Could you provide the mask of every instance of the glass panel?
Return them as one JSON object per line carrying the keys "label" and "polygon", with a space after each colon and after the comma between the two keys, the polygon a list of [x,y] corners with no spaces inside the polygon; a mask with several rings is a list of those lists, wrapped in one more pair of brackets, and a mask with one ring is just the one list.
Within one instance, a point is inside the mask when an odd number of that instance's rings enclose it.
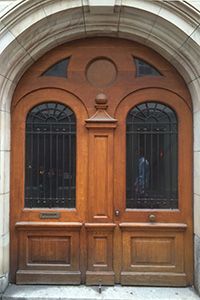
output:
{"label": "glass panel", "polygon": [[25,206],[30,208],[35,207],[56,207],[75,208],[75,202],[76,168],[76,121],[74,113],[68,107],[58,103],[52,102],[41,104],[33,108],[28,114],[26,122],[26,159],[25,182]]}
{"label": "glass panel", "polygon": [[136,77],[151,76],[161,76],[161,74],[154,68],[145,62],[136,58],[134,58],[134,59],[136,66],[136,73],[137,71]]}
{"label": "glass panel", "polygon": [[127,117],[126,142],[126,190],[127,208],[144,208],[169,209],[178,208],[178,126],[176,114],[172,109],[160,103],[154,102],[146,102],[135,107],[130,111]]}
{"label": "glass panel", "polygon": [[70,58],[66,58],[68,59],[65,59],[57,63],[51,67],[46,71],[41,75],[43,76],[54,76],[67,78],[67,68]]}

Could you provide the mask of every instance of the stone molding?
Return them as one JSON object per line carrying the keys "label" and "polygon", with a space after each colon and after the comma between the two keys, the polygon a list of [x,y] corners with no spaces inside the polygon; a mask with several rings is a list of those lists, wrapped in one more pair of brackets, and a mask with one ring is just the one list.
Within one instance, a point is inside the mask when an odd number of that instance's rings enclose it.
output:
{"label": "stone molding", "polygon": [[[101,0],[76,0],[54,1],[50,0],[40,1],[39,0],[29,1],[15,0],[2,11],[0,13],[0,37],[1,45],[0,62],[1,66],[0,75],[16,84],[24,72],[30,65],[47,51],[65,42],[76,39],[92,36],[102,35],[126,38],[140,42],[149,46],[158,52],[172,63],[177,68],[191,88],[193,82],[196,81],[194,85],[199,86],[200,70],[200,66],[196,63],[200,58],[199,48],[200,44],[200,27],[199,23],[200,11],[200,7],[195,3],[191,5],[189,1],[149,1],[111,0],[107,1]],[[11,102],[11,97],[5,100]],[[13,49],[15,49],[15,54],[13,57]],[[0,110],[2,106],[2,96],[1,101]]]}
{"label": "stone molding", "polygon": [[[26,70],[40,57],[48,51],[61,44],[72,40],[96,36],[108,36],[129,39],[147,45],[159,53],[174,65],[187,83],[193,100],[195,137],[194,176],[199,175],[200,164],[199,160],[200,144],[198,135],[200,131],[200,54],[200,2],[183,1],[111,0],[36,0],[16,0],[14,1],[0,1],[0,53],[0,138],[1,156],[3,163],[0,170],[0,191],[6,205],[8,201],[6,196],[9,192],[10,126],[10,106],[16,85]],[[199,235],[200,217],[199,209],[195,214],[195,235]],[[9,233],[8,221],[9,217],[9,208],[5,217],[6,221],[1,221],[0,226],[4,226],[4,233]],[[6,285],[7,279],[6,275],[0,278],[0,294]],[[200,196],[199,180],[194,180],[194,193]],[[8,271],[8,264],[2,269],[3,262],[0,254],[0,270]],[[6,261],[8,261],[9,253],[4,251]],[[5,237],[0,234],[0,246]],[[2,215],[0,210],[0,219],[3,220]],[[196,281],[200,282],[198,275]],[[200,201],[198,196],[195,201]],[[200,207],[198,203],[195,208]],[[199,272],[199,267],[195,269]]]}

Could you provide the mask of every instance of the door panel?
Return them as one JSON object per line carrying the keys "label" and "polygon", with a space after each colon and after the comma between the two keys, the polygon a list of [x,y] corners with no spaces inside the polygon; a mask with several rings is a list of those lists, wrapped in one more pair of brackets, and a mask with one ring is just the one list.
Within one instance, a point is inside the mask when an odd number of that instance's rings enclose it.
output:
{"label": "door panel", "polygon": [[[25,73],[17,86],[12,104],[11,186],[11,281],[20,284],[81,284],[96,285],[100,282],[104,285],[112,285],[116,283],[127,285],[169,285],[180,286],[191,285],[193,281],[192,183],[192,105],[187,87],[180,76],[172,66],[154,51],[142,45],[121,39],[103,38],[93,38],[62,45],[46,54]],[[34,144],[32,136],[37,133],[37,139],[42,142],[43,159],[48,156],[47,143],[54,145],[50,149],[52,159],[62,156],[62,164],[68,163],[69,168],[58,165],[55,169],[51,163],[44,181],[44,165],[40,164],[40,154],[36,155],[36,165],[35,170],[25,183],[25,170],[31,171],[32,163],[25,165],[26,149],[25,135],[27,114],[36,106],[47,102],[60,104],[69,107],[76,117],[76,149],[70,150],[72,155],[63,156],[63,151],[58,152],[58,147],[64,147],[65,143],[61,142],[59,130],[64,131],[66,123],[52,132],[56,137],[46,139],[46,131],[41,137],[39,126],[35,131],[30,128],[30,145]],[[164,155],[164,144],[169,148],[171,133],[168,127],[161,127],[168,131],[167,139],[154,134],[154,127],[147,139],[144,124],[138,125],[141,135],[137,134],[132,127],[129,131],[132,136],[128,142],[126,128],[127,116],[132,109],[144,103],[159,103],[170,108],[177,116],[177,147],[173,153],[177,158],[177,166],[170,158],[165,162],[165,166],[155,163],[157,171],[156,176],[151,175],[151,170],[154,160],[153,152]],[[150,167],[149,184],[145,186],[146,191],[136,202],[155,201],[155,206],[132,205],[135,178],[138,172],[138,166],[135,151],[135,145],[140,148],[141,139],[151,146],[147,154]],[[175,179],[178,183],[178,206],[159,206],[159,201],[170,202],[172,198],[164,199],[171,194],[163,187],[167,182],[161,178],[163,172],[169,174],[169,164],[173,164]],[[73,195],[54,193],[53,205],[46,207],[43,186],[48,184],[51,191],[57,187],[72,190],[76,184],[75,204],[62,207],[62,201],[70,203]],[[25,205],[25,192],[30,186],[37,191],[34,205]],[[133,143],[133,148],[129,152],[125,149],[128,143]],[[126,192],[127,186],[133,192],[130,198]],[[36,183],[31,183],[32,174],[36,174]],[[73,158],[77,167],[71,172]],[[129,166],[126,157],[133,157]],[[163,192],[161,199],[155,190]],[[71,129],[68,136],[69,140],[73,138]],[[76,182],[72,184],[71,180],[76,174]],[[51,139],[59,142],[54,144]],[[43,202],[43,206],[38,205]]]}
{"label": "door panel", "polygon": [[[152,90],[148,92],[148,101],[162,99],[162,103],[172,106],[177,114],[178,118],[178,165],[179,183],[178,192],[179,208],[167,209],[160,208],[148,209],[148,202],[146,208],[126,208],[125,180],[126,174],[126,167],[124,163],[125,157],[126,141],[125,137],[126,127],[125,123],[127,114],[132,107],[132,103],[143,103],[146,98],[146,92],[141,91],[127,97],[118,108],[116,115],[119,125],[116,130],[115,150],[116,149],[114,174],[121,174],[116,178],[115,195],[115,209],[120,211],[120,215],[115,219],[122,231],[122,262],[121,283],[126,285],[134,282],[138,285],[142,285],[149,280],[149,284],[162,285],[179,285],[183,286],[189,284],[192,277],[186,276],[186,272],[192,276],[191,272],[192,260],[191,254],[193,241],[190,232],[189,224],[191,224],[192,214],[192,209],[188,201],[192,191],[192,185],[188,183],[187,179],[180,175],[184,172],[192,176],[191,166],[192,158],[192,139],[190,134],[186,135],[191,129],[192,122],[189,113],[188,107],[178,96],[166,91]],[[147,202],[156,200],[147,196],[138,200],[143,199]],[[187,135],[187,146],[184,142]],[[187,262],[184,256],[188,257]],[[187,160],[188,164],[183,163]],[[119,197],[122,193],[123,197]],[[184,121],[187,117],[187,122]]]}
{"label": "door panel", "polygon": [[[12,233],[12,249],[11,264],[16,277],[16,283],[21,284],[25,283],[60,284],[78,284],[82,282],[81,271],[84,267],[83,252],[85,256],[86,243],[84,237],[84,230],[83,226],[85,213],[85,206],[82,205],[86,198],[86,182],[81,180],[82,176],[87,177],[87,168],[81,164],[83,160],[87,166],[87,149],[83,151],[86,141],[84,135],[87,131],[84,125],[87,114],[83,105],[73,96],[63,91],[48,90],[44,93],[33,92],[23,99],[12,114],[12,122],[16,125],[12,127],[12,143],[17,146],[12,153],[11,162],[16,171],[13,175],[11,181],[15,182],[15,188],[12,189],[12,194],[13,204],[15,208],[11,219]],[[26,117],[29,111],[38,104],[45,103],[49,98],[53,99],[52,103],[58,102],[70,106],[78,118],[77,127],[76,147],[77,157],[76,171],[79,173],[76,176],[76,208],[53,207],[53,206],[46,207],[46,204],[41,207],[26,208],[24,199],[25,191],[25,131]],[[38,200],[47,201],[40,192]],[[37,172],[41,172],[40,165]],[[58,196],[58,201],[62,200]],[[36,181],[40,179],[39,175]],[[40,186],[43,181],[39,182]],[[19,249],[18,253],[15,249]]]}
{"label": "door panel", "polygon": [[16,284],[22,284],[27,283],[34,284],[40,282],[44,284],[54,283],[55,284],[81,284],[80,258],[80,230],[83,224],[79,223],[63,224],[51,223],[53,224],[45,223],[36,224],[28,222],[20,223],[16,225],[18,230],[19,246],[19,264],[16,276]]}
{"label": "door panel", "polygon": [[[125,224],[121,223],[120,226],[122,230],[123,240],[123,269],[121,273],[121,283],[125,285],[130,285],[132,281],[139,285],[143,285],[145,281],[147,285],[152,285],[153,283],[157,285],[186,285],[186,275],[184,271],[184,261],[183,240],[184,232],[186,229],[186,225],[182,224],[178,226],[171,224],[169,226],[155,225],[153,229],[151,224],[143,224],[143,226],[135,224]],[[148,279],[150,283],[147,283]]]}
{"label": "door panel", "polygon": [[88,241],[88,270],[86,273],[86,285],[98,285],[100,282],[104,285],[113,285],[115,281],[114,282],[113,261],[113,232],[116,224],[102,223],[100,224],[86,224]]}

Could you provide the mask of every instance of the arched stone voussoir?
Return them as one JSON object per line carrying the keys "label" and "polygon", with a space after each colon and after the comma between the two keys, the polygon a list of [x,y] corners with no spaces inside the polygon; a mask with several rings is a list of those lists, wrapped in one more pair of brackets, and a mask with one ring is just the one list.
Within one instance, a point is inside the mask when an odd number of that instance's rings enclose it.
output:
{"label": "arched stone voussoir", "polygon": [[[2,52],[0,56],[1,69],[0,74],[4,77],[16,83],[30,65],[48,51],[60,44],[77,39],[95,36],[111,36],[130,39],[146,45],[154,49],[173,64],[188,83],[199,77],[199,68],[195,60],[199,58],[199,46],[200,34],[198,20],[200,13],[196,7],[188,5],[187,1],[179,3],[172,1],[133,1],[127,0],[122,2],[117,0],[110,0],[103,9],[101,0],[70,0],[58,1],[48,0],[42,1],[38,0],[32,1],[28,1],[16,0],[14,5],[8,6],[0,18],[0,39]],[[98,14],[98,7],[102,7]]]}

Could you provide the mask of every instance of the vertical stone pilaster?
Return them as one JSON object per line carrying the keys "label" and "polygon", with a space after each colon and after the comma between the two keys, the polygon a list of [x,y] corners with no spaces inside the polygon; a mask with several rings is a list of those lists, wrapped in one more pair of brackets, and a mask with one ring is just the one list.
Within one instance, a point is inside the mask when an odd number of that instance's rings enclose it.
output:
{"label": "vertical stone pilaster", "polygon": [[9,198],[10,192],[9,194],[10,188],[10,148],[10,114],[4,111],[0,111],[0,295],[3,293],[8,284],[9,260]]}

